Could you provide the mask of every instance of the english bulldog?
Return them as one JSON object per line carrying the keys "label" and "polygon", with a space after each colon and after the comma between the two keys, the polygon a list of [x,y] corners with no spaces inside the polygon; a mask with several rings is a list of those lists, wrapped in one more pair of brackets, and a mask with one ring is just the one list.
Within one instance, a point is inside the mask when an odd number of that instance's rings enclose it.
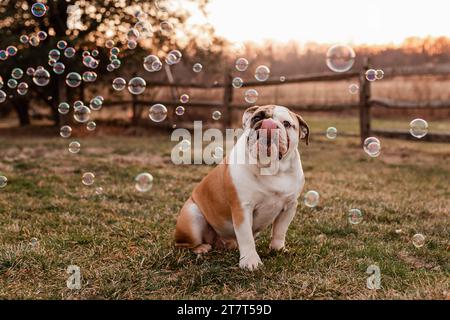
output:
{"label": "english bulldog", "polygon": [[[195,254],[207,253],[213,247],[230,249],[238,247],[240,254],[239,266],[244,269],[253,270],[258,268],[262,263],[255,246],[255,238],[260,231],[272,225],[270,249],[282,251],[285,247],[285,239],[288,228],[295,215],[299,196],[303,188],[305,180],[298,149],[299,141],[304,140],[308,145],[309,139],[309,127],[302,117],[283,106],[268,105],[250,107],[244,113],[242,120],[244,131],[227,157],[218,165],[195,187],[191,196],[182,207],[177,220],[175,236],[176,247],[191,248]],[[263,164],[257,153],[263,150],[278,162],[276,170],[271,174],[261,174],[268,164]],[[242,156],[245,161],[236,161]]]}

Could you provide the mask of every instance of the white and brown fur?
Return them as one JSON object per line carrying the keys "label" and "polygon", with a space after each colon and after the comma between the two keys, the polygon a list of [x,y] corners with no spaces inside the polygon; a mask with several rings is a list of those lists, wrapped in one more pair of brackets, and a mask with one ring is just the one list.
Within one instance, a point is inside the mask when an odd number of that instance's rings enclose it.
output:
{"label": "white and brown fur", "polygon": [[304,185],[304,177],[298,147],[299,140],[304,140],[308,143],[309,129],[302,117],[281,106],[254,106],[246,110],[243,117],[244,129],[257,129],[264,119],[271,119],[276,123],[280,133],[280,166],[276,175],[261,175],[258,164],[240,164],[230,161],[236,152],[251,149],[246,147],[250,140],[247,134],[242,135],[226,159],[209,173],[194,189],[192,195],[183,206],[178,217],[175,235],[176,246],[190,248],[196,253],[207,253],[212,247],[221,248],[240,248],[240,268],[254,270],[262,263],[255,246],[255,236],[262,230],[272,224],[272,235],[270,247],[275,250],[284,250],[287,230],[296,212],[298,198]]}

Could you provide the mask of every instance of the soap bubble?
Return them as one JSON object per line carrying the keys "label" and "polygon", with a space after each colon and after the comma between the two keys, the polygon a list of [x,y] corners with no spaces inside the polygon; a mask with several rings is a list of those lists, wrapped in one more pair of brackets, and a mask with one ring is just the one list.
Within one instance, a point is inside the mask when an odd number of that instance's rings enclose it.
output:
{"label": "soap bubble", "polygon": [[57,48],[61,50],[64,50],[67,46],[67,42],[63,40],[61,40],[57,42]]}
{"label": "soap bubble", "polygon": [[142,94],[145,91],[146,87],[146,83],[144,79],[140,77],[135,77],[130,80],[128,84],[128,89],[131,94],[136,95]]}
{"label": "soap bubble", "polygon": [[65,69],[65,65],[61,62],[58,62],[54,64],[53,69],[54,72],[59,75],[64,73]]}
{"label": "soap bubble", "polygon": [[334,127],[329,127],[326,132],[326,137],[331,140],[332,140],[336,139],[337,135],[337,129]]}
{"label": "soap bubble", "polygon": [[27,35],[24,35],[20,36],[20,42],[23,44],[27,44],[29,40],[29,37]]}
{"label": "soap bubble", "polygon": [[280,76],[280,82],[285,82],[286,78],[285,76]]}
{"label": "soap bubble", "polygon": [[48,62],[49,66],[53,67],[57,62],[58,61],[54,60],[50,59]]}
{"label": "soap bubble", "polygon": [[376,80],[382,80],[384,77],[384,71],[380,69],[379,69],[377,70],[376,71]]}
{"label": "soap bubble", "polygon": [[170,51],[167,57],[166,62],[171,65],[174,64],[176,64],[180,62],[182,57],[182,53],[178,50],[173,50],[171,51]]}
{"label": "soap bubble", "polygon": [[81,144],[77,141],[72,141],[69,145],[69,151],[70,153],[75,154],[79,152],[81,147]]}
{"label": "soap bubble", "polygon": [[68,113],[69,113],[70,109],[70,105],[68,103],[64,102],[63,102],[59,104],[58,109],[59,113],[64,115]]}
{"label": "soap bubble", "polygon": [[319,202],[320,197],[318,192],[313,190],[311,190],[306,193],[304,198],[304,202],[307,207],[313,208],[317,206]]}
{"label": "soap bubble", "polygon": [[155,61],[154,61],[152,65],[153,70],[156,72],[156,71],[160,71],[162,68],[162,62],[159,60]]}
{"label": "soap bubble", "polygon": [[6,52],[9,54],[7,55],[12,57],[16,55],[18,51],[18,49],[14,46],[8,46],[6,50]]}
{"label": "soap bubble", "polygon": [[167,109],[164,105],[160,104],[156,104],[152,106],[151,106],[149,110],[149,117],[152,121],[157,122],[161,122],[166,119],[167,115]]}
{"label": "soap bubble", "polygon": [[66,125],[60,128],[60,136],[63,138],[69,138],[71,136],[72,132],[72,128],[70,126]]}
{"label": "soap bubble", "polygon": [[138,40],[140,36],[140,32],[136,29],[133,28],[128,31],[126,36],[128,41],[136,41]]}
{"label": "soap bubble", "polygon": [[121,50],[117,47],[113,47],[112,49],[111,47],[110,54],[115,56],[117,57],[119,55],[120,51]]}
{"label": "soap bubble", "polygon": [[66,75],[66,84],[70,87],[74,88],[79,86],[81,84],[82,80],[82,79],[81,75],[76,72],[72,72]]}
{"label": "soap bubble", "polygon": [[47,39],[48,35],[45,31],[39,31],[37,35],[38,39],[41,41],[43,41]]}
{"label": "soap bubble", "polygon": [[7,177],[3,176],[0,176],[0,188],[5,188],[7,185],[8,180]]}
{"label": "soap bubble", "polygon": [[241,88],[243,84],[243,82],[242,78],[238,77],[235,77],[232,81],[232,86],[235,88]]}
{"label": "soap bubble", "polygon": [[42,17],[46,14],[47,10],[47,7],[42,3],[37,2],[32,5],[31,10],[32,14],[36,17]]}
{"label": "soap bubble", "polygon": [[37,69],[34,74],[33,77],[33,81],[36,85],[41,86],[46,86],[49,84],[50,80],[50,74],[47,70],[42,68],[43,69]]}
{"label": "soap bubble", "polygon": [[355,84],[350,84],[349,86],[349,90],[350,94],[354,95],[359,93],[359,85]]}
{"label": "soap bubble", "polygon": [[189,102],[189,98],[190,98],[188,94],[182,94],[180,97],[180,102],[183,103],[187,103]]}
{"label": "soap bubble", "polygon": [[12,89],[15,89],[16,88],[18,83],[17,80],[13,79],[9,79],[7,83],[7,86]]}
{"label": "soap bubble", "polygon": [[2,102],[6,101],[7,95],[3,90],[0,90],[0,103],[4,103]]}
{"label": "soap bubble", "polygon": [[151,190],[153,185],[153,176],[149,173],[140,173],[135,179],[135,187],[137,191],[142,192],[147,192]]}
{"label": "soap bubble", "polygon": [[153,55],[148,55],[150,56],[145,57],[143,67],[144,65],[144,69],[149,72],[153,72],[157,70],[154,69],[154,63],[158,61],[160,62],[159,58],[157,56]]}
{"label": "soap bubble", "polygon": [[18,84],[17,89],[17,93],[22,96],[26,95],[28,92],[29,87],[27,83],[26,82],[22,82]]}
{"label": "soap bubble", "polygon": [[414,137],[418,139],[420,139],[426,136],[428,132],[428,124],[425,120],[421,119],[414,119],[414,120],[410,122],[410,134]]}
{"label": "soap bubble", "polygon": [[212,114],[213,121],[214,120],[220,120],[220,119],[222,115],[220,111],[214,111]]}
{"label": "soap bubble", "polygon": [[381,144],[379,140],[377,138],[373,137],[369,137],[365,139],[363,146],[365,152],[371,157],[377,157],[380,155],[381,149]]}
{"label": "soap bubble", "polygon": [[30,246],[33,248],[37,248],[39,245],[39,240],[36,238],[34,237],[30,239]]}
{"label": "soap bubble", "polygon": [[350,47],[346,45],[342,45],[338,44],[333,46],[328,49],[326,56],[326,63],[329,69],[335,72],[345,72],[351,69],[355,61],[355,54],[354,50]]}
{"label": "soap bubble", "polygon": [[203,68],[202,64],[198,63],[195,63],[193,66],[193,70],[196,74],[197,73],[201,72]]}
{"label": "soap bubble", "polygon": [[178,106],[175,111],[176,115],[180,116],[184,114],[185,112],[185,108],[182,106]]}
{"label": "soap bubble", "polygon": [[39,45],[40,41],[38,37],[33,35],[34,36],[31,36],[29,40],[29,44],[34,47],[37,47]]}
{"label": "soap bubble", "polygon": [[55,61],[59,60],[60,56],[60,54],[59,50],[55,49],[54,49],[50,50],[50,51],[48,55],[48,58],[51,60],[57,60]]}
{"label": "soap bubble", "polygon": [[127,43],[127,45],[128,49],[133,50],[137,47],[137,42],[134,40],[129,40]]}
{"label": "soap bubble", "polygon": [[363,216],[361,210],[357,209],[350,209],[348,215],[348,220],[350,224],[354,224],[354,225],[358,224],[363,221]]}
{"label": "soap bubble", "polygon": [[95,180],[95,175],[91,172],[87,172],[83,174],[82,179],[82,183],[86,186],[90,186],[94,184]]}
{"label": "soap bubble", "polygon": [[93,98],[90,102],[90,108],[95,111],[97,111],[101,109],[102,107],[103,102],[102,100],[97,98]]}
{"label": "soap bubble", "polygon": [[109,49],[113,48],[115,43],[114,42],[114,41],[110,39],[106,41],[105,46],[105,47]]}
{"label": "soap bubble", "polygon": [[24,73],[22,69],[18,68],[14,68],[11,73],[12,78],[16,79],[17,80],[21,79],[22,78]]}
{"label": "soap bubble", "polygon": [[89,121],[90,117],[91,111],[87,106],[82,106],[78,108],[75,108],[74,113],[74,118],[77,122],[81,123],[85,123]]}
{"label": "soap bubble", "polygon": [[267,66],[261,65],[263,66],[258,66],[255,71],[255,79],[261,82],[265,81],[269,78],[270,74],[270,70]]}
{"label": "soap bubble", "polygon": [[160,24],[160,30],[162,34],[166,35],[170,34],[170,33],[173,29],[173,25],[168,21],[162,21]]}
{"label": "soap bubble", "polygon": [[95,193],[97,196],[101,196],[103,194],[104,190],[102,187],[98,187],[95,189]]}
{"label": "soap bubble", "polygon": [[82,76],[83,81],[86,82],[94,82],[97,78],[97,74],[95,72],[89,71],[85,71]]}
{"label": "soap bubble", "polygon": [[115,69],[113,65],[112,64],[108,64],[107,67],[107,71],[110,72],[114,71]]}
{"label": "soap bubble", "polygon": [[256,103],[256,102],[258,99],[258,92],[254,89],[249,89],[245,92],[244,97],[246,102],[250,104]]}
{"label": "soap bubble", "polygon": [[111,65],[116,69],[119,69],[121,65],[121,61],[119,59],[115,59],[111,61]]}
{"label": "soap bubble", "polygon": [[94,121],[89,121],[87,124],[86,128],[87,130],[93,132],[91,131],[95,131],[97,125],[96,124]]}
{"label": "soap bubble", "polygon": [[96,49],[95,48],[92,52],[92,56],[95,57],[97,57],[99,55],[99,51]]}
{"label": "soap bubble", "polygon": [[112,85],[113,89],[117,91],[121,91],[125,89],[126,85],[127,84],[125,79],[120,77],[114,79]]}
{"label": "soap bubble", "polygon": [[420,234],[415,234],[412,239],[413,244],[416,248],[420,248],[424,246],[425,242],[425,236],[419,233]]}
{"label": "soap bubble", "polygon": [[0,60],[4,60],[3,61],[7,59],[8,57],[8,52],[7,54],[6,50],[0,50]]}
{"label": "soap bubble", "polygon": [[368,81],[372,82],[376,80],[377,80],[377,74],[376,70],[372,69],[370,69],[366,71],[365,76]]}
{"label": "soap bubble", "polygon": [[247,70],[249,63],[247,59],[243,58],[240,58],[236,60],[235,66],[237,70],[242,72]]}
{"label": "soap bubble", "polygon": [[31,77],[34,75],[35,71],[35,69],[31,67],[29,67],[28,69],[27,67],[26,74]]}
{"label": "soap bubble", "polygon": [[83,102],[78,100],[79,101],[75,101],[74,104],[74,110],[77,110],[85,105],[84,104]]}
{"label": "soap bubble", "polygon": [[75,48],[69,47],[65,49],[64,54],[66,58],[70,58],[74,57],[74,56],[76,52]]}

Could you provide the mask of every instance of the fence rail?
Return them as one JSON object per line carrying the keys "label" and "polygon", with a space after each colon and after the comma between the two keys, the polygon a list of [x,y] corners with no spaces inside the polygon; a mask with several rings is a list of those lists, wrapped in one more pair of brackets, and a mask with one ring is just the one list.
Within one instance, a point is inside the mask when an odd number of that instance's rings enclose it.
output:
{"label": "fence rail", "polygon": [[[370,67],[369,59],[365,58],[362,70],[343,73],[321,73],[286,77],[282,80],[278,78],[271,78],[263,82],[257,81],[249,81],[244,83],[242,87],[274,86],[312,82],[338,81],[359,78],[359,99],[358,103],[335,104],[327,105],[307,104],[285,105],[293,110],[314,112],[352,110],[359,110],[360,133],[361,143],[369,136],[376,135],[393,138],[412,139],[410,133],[388,130],[371,130],[371,109],[376,108],[401,109],[450,109],[450,101],[435,101],[423,102],[401,101],[381,98],[371,99],[371,82],[366,79],[365,73]],[[174,93],[177,88],[210,89],[223,89],[222,101],[209,102],[201,101],[192,101],[183,105],[187,107],[207,107],[221,109],[225,126],[232,127],[232,110],[243,110],[249,106],[232,103],[234,90],[231,73],[226,73],[223,82],[216,82],[211,84],[197,83],[174,83],[170,70],[166,70],[168,81],[148,81],[147,84],[152,87],[170,87]],[[450,64],[435,66],[420,66],[384,69],[385,77],[436,75],[450,76]],[[163,101],[141,100],[134,96],[131,100],[121,101],[105,101],[105,105],[113,106],[127,104],[131,104],[133,108],[133,119],[135,120],[141,115],[135,113],[143,111],[138,106],[160,103],[170,107],[175,107],[181,104],[175,98],[171,101]],[[422,140],[429,141],[450,142],[450,134],[429,134]]]}

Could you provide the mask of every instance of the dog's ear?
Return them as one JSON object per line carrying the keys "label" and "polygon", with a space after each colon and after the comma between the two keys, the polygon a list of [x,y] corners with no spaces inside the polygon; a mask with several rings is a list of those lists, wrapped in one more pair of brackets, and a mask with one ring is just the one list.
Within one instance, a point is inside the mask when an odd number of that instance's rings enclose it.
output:
{"label": "dog's ear", "polygon": [[251,118],[254,113],[259,107],[260,106],[254,106],[247,109],[246,110],[243,115],[242,120],[242,124],[243,128],[245,128],[249,119]]}
{"label": "dog's ear", "polygon": [[299,125],[299,133],[300,139],[305,141],[306,145],[309,145],[309,140],[310,130],[308,125],[306,122],[299,114],[293,113],[294,116],[298,119]]}

